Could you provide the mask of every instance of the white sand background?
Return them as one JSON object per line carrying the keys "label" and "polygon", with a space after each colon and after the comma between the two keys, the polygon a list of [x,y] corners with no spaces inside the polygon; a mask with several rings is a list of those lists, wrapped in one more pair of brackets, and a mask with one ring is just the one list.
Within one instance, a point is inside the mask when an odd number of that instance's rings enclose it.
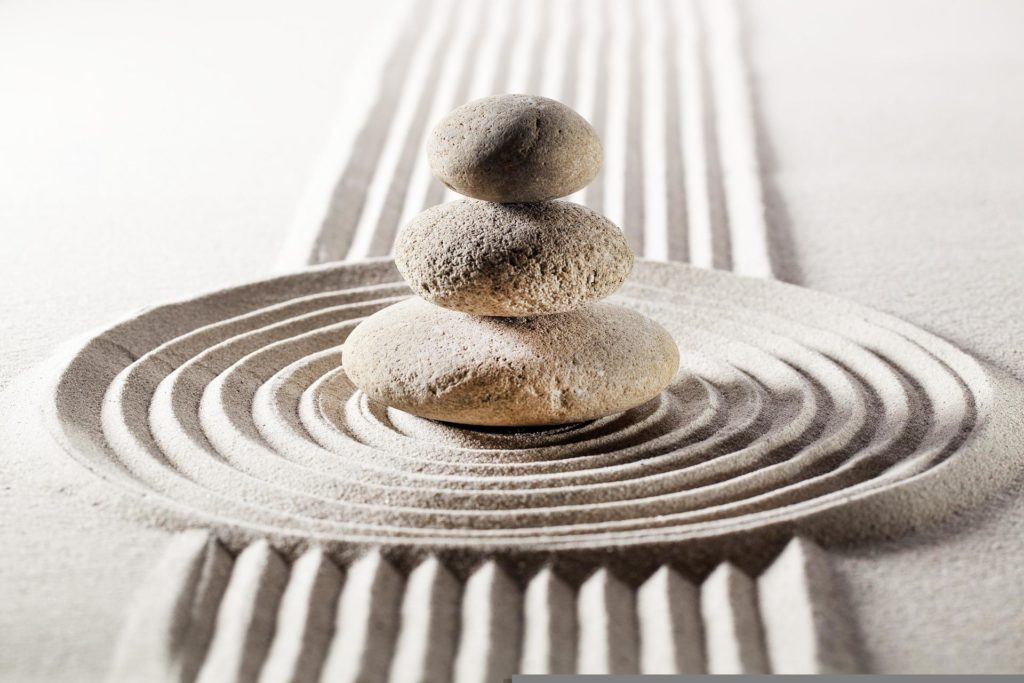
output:
{"label": "white sand background", "polygon": [[[365,21],[394,11],[394,2],[182,3],[161,6],[120,1],[83,5],[19,0],[0,4],[0,224],[5,246],[0,252],[0,386],[47,355],[58,343],[145,305],[268,273],[315,160],[346,97],[346,83],[385,31],[365,31]],[[764,160],[781,277],[899,314],[1024,378],[1024,276],[1024,189],[1024,40],[1024,5],[1010,0],[855,2],[851,0],[745,0],[751,60],[767,151]],[[102,675],[130,593],[158,553],[167,534],[124,521],[115,510],[98,510],[46,484],[45,477],[4,454],[31,452],[35,444],[14,442],[19,414],[6,417],[0,449],[0,548],[0,679],[92,681]],[[1024,557],[1024,499],[1018,490],[954,532],[845,554],[839,566],[851,590],[871,666],[880,670],[1022,670],[1020,565]]]}
{"label": "white sand background", "polygon": [[56,343],[144,305],[268,274],[323,145],[348,94],[347,80],[366,66],[366,56],[388,32],[362,30],[369,21],[383,21],[396,7],[394,0],[375,0],[371,3],[304,0],[287,3],[226,1],[209,3],[192,0],[167,4],[105,0],[86,4],[16,0],[0,4],[0,227],[5,243],[0,252],[0,293],[4,300],[0,326],[0,388],[15,374],[45,357]]}
{"label": "white sand background", "polygon": [[[384,22],[398,4],[390,0],[366,3],[307,0],[285,3],[235,1],[142,3],[114,0],[83,4],[18,0],[0,4],[0,293],[0,387],[53,352],[62,341],[111,322],[140,307],[269,274],[315,162],[348,95],[346,84],[387,31],[364,31],[368,18]],[[18,467],[12,457],[2,457],[0,497],[0,679],[7,681],[90,681],[102,678],[131,594],[162,548],[168,534],[126,521],[117,511],[100,511],[47,483],[48,462]],[[21,430],[16,422],[5,434],[0,451],[33,454],[34,444],[9,438]]]}
{"label": "white sand background", "polygon": [[[768,171],[772,228],[787,233],[790,253],[779,269],[782,277],[893,312],[1024,378],[1024,126],[1024,47],[1018,28],[1024,24],[1024,4],[1007,1],[954,2],[878,2],[791,0],[744,3],[751,31],[750,54],[769,153],[761,158]],[[1015,632],[1024,604],[1019,586],[1024,549],[1024,496],[1019,485],[1005,500],[964,523],[964,530],[863,553],[842,564],[855,597],[861,630],[874,667],[884,671],[1024,671],[1024,644]]]}

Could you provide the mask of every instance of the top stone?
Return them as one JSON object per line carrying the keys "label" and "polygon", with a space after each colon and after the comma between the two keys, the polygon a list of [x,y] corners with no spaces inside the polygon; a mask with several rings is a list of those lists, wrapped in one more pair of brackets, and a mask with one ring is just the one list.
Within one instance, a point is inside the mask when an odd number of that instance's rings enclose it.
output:
{"label": "top stone", "polygon": [[473,198],[502,203],[538,202],[569,195],[586,186],[596,175],[602,163],[602,148],[596,132],[590,124],[572,109],[554,100],[530,95],[508,94],[483,98],[464,105],[449,113],[434,129],[428,142],[428,159],[434,175],[452,190]]}

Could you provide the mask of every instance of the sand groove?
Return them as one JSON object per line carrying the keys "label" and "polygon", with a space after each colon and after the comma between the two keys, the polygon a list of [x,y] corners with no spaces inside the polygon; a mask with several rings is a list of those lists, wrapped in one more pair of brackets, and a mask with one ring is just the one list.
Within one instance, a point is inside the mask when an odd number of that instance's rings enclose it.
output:
{"label": "sand groove", "polygon": [[[249,546],[234,560],[203,532],[188,531],[169,545],[167,556],[139,593],[132,613],[151,617],[128,622],[118,650],[148,664],[148,680],[194,680],[190,675],[178,676],[183,659],[199,659],[204,671],[218,669],[223,681],[259,680],[326,681],[456,681],[463,683],[503,680],[518,672],[706,673],[743,670],[782,673],[859,671],[853,624],[842,623],[849,612],[839,606],[826,553],[809,541],[797,538],[756,580],[726,562],[699,583],[665,565],[640,582],[626,582],[604,567],[576,582],[568,582],[548,567],[521,577],[492,561],[481,564],[464,579],[458,579],[435,556],[428,556],[403,579],[401,573],[374,551],[342,570],[317,549],[305,553],[285,573],[284,595],[275,611],[253,587],[267,584],[269,549],[263,542]],[[199,564],[215,548],[228,559],[230,579],[216,612],[165,613],[154,608],[168,592],[166,564]],[[209,642],[193,642],[187,650],[167,651],[160,636],[182,629],[205,633]],[[254,615],[260,615],[258,632],[273,635],[269,650],[252,647]],[[251,652],[247,670],[225,667],[225,653]],[[137,680],[124,661],[116,662],[110,681]],[[175,585],[171,591],[178,599],[190,600],[194,585]],[[821,613],[825,594],[832,600],[828,623],[808,615]],[[787,622],[774,612],[784,604],[794,617]]]}
{"label": "sand groove", "polygon": [[637,593],[637,608],[640,642],[640,672],[647,674],[702,673],[705,666],[698,592],[696,586],[668,566],[663,566],[642,584]]}
{"label": "sand groove", "polygon": [[424,0],[406,12],[400,27],[379,39],[393,44],[360,78],[371,96],[345,106],[299,209],[279,261],[281,271],[339,260],[358,260],[390,254],[397,231],[423,209],[460,198],[431,175],[422,142],[444,113],[479,97],[507,93],[526,93],[561,100],[593,124],[604,145],[604,166],[594,181],[568,199],[592,208],[622,227],[634,251],[643,257],[732,270],[743,275],[773,277],[770,255],[740,13],[733,0],[670,0],[634,4],[629,0],[545,2],[541,0],[492,0],[484,12],[471,0]]}
{"label": "sand groove", "polygon": [[730,563],[722,563],[702,584],[700,601],[705,632],[708,674],[758,674],[769,673],[761,622],[758,615],[755,581]]}
{"label": "sand groove", "polygon": [[622,544],[651,548],[655,563],[692,545],[715,545],[772,529],[799,529],[820,538],[905,530],[969,504],[1003,479],[1013,460],[999,444],[1016,435],[1005,406],[1020,400],[1020,387],[934,337],[889,316],[799,288],[676,265],[641,262],[617,300],[659,320],[675,337],[682,353],[682,368],[671,388],[644,406],[592,422],[529,432],[460,429],[371,404],[339,370],[345,336],[361,318],[407,295],[390,261],[323,267],[147,311],[91,339],[70,361],[56,386],[57,425],[72,454],[98,475],[129,490],[132,509],[160,508],[162,517],[183,525],[201,523],[242,544],[268,536],[278,545],[314,540],[334,551],[384,543],[408,548],[443,547],[472,555],[545,550],[603,552]]}

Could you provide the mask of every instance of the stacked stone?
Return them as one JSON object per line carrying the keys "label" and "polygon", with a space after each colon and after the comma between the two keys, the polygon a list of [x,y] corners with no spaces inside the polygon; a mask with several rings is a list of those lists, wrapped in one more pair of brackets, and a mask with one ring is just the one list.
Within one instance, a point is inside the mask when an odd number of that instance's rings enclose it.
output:
{"label": "stacked stone", "polygon": [[654,321],[632,309],[599,301],[621,287],[635,260],[621,230],[597,212],[571,202],[551,201],[585,187],[601,169],[602,151],[596,132],[580,115],[555,100],[525,95],[503,95],[481,99],[454,110],[434,129],[427,149],[432,171],[450,189],[473,198],[436,206],[421,213],[399,232],[394,255],[399,271],[418,296],[383,310],[363,321],[345,341],[343,367],[351,381],[372,400],[426,418],[467,425],[534,426],[582,422],[625,410],[650,400],[668,385],[678,369],[679,354],[670,334]]}

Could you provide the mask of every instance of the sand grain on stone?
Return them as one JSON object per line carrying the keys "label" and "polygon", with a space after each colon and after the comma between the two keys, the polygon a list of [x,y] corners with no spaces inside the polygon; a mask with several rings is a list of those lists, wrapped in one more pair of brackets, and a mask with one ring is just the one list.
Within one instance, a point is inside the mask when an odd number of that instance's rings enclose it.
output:
{"label": "sand grain on stone", "polygon": [[439,306],[484,316],[522,316],[566,312],[610,295],[622,285],[632,268],[634,257],[621,230],[603,216],[581,205],[560,201],[531,204],[505,204],[468,200],[440,205],[423,212],[400,232],[395,248],[397,264],[402,275],[419,296]]}

